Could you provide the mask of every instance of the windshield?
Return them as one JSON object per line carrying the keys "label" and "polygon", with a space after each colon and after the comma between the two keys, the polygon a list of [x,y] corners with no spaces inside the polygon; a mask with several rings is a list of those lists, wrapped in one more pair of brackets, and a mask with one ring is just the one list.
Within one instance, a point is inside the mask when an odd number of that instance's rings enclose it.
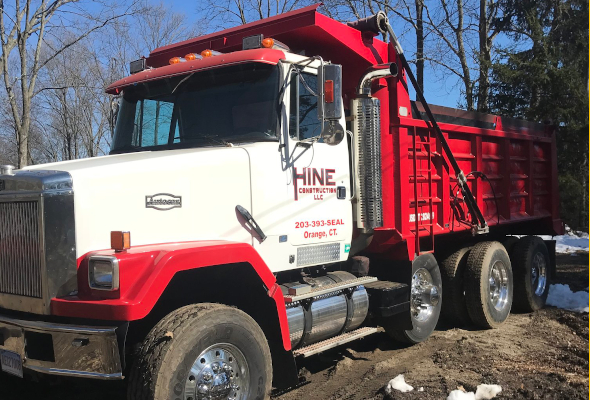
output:
{"label": "windshield", "polygon": [[111,152],[118,153],[129,151],[148,150],[218,145],[233,142],[276,141],[278,129],[278,107],[279,67],[258,63],[249,63],[215,69],[143,83],[125,89],[120,104]]}

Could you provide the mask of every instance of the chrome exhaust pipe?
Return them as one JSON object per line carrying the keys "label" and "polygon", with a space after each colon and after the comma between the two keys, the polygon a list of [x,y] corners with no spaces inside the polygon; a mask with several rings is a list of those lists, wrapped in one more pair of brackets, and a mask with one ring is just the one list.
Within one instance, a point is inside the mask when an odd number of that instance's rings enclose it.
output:
{"label": "chrome exhaust pipe", "polygon": [[365,96],[370,96],[371,92],[371,86],[372,80],[380,78],[384,78],[388,77],[397,76],[398,72],[398,68],[396,63],[386,63],[384,64],[378,64],[371,67],[367,69],[367,70],[361,78],[359,82],[357,91],[358,95]]}
{"label": "chrome exhaust pipe", "polygon": [[348,22],[347,25],[362,32],[370,32],[376,35],[386,33],[387,31],[388,18],[384,11],[379,11],[378,13],[372,16],[352,22]]}
{"label": "chrome exhaust pipe", "polygon": [[15,167],[11,165],[0,165],[0,175],[6,175],[10,176],[14,175],[14,171]]}

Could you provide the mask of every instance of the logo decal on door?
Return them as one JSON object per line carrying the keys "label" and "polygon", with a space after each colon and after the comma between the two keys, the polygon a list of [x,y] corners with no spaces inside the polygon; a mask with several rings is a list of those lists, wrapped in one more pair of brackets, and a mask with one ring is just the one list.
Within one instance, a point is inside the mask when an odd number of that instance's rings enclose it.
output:
{"label": "logo decal on door", "polygon": [[324,200],[327,194],[337,194],[336,182],[334,180],[335,169],[331,169],[303,168],[302,173],[298,173],[297,168],[293,168],[294,180],[294,199],[299,201],[299,195],[304,194],[309,194],[313,195],[314,200]]}

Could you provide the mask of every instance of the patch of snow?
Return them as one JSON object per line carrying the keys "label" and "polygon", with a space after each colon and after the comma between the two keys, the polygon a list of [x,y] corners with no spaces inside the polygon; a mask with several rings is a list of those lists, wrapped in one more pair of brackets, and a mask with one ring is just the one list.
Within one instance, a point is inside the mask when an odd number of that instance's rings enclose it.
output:
{"label": "patch of snow", "polygon": [[494,385],[482,384],[477,386],[477,389],[475,395],[475,400],[487,400],[492,399],[503,390],[500,385]]}
{"label": "patch of snow", "polygon": [[590,250],[589,243],[589,234],[585,232],[577,231],[572,231],[566,224],[566,234],[552,237],[547,235],[540,235],[541,238],[545,240],[556,240],[556,252],[564,254],[574,254],[579,251],[583,251],[587,252]]}
{"label": "patch of snow", "polygon": [[451,391],[447,398],[447,400],[475,400],[475,394],[472,392],[466,392],[459,390],[454,390],[452,391]]}
{"label": "patch of snow", "polygon": [[386,393],[390,394],[395,390],[405,393],[413,390],[413,387],[409,385],[405,382],[403,374],[401,374],[390,380],[386,388],[385,389]]}
{"label": "patch of snow", "polygon": [[488,400],[493,399],[496,395],[502,391],[501,385],[494,385],[482,384],[477,386],[476,393],[470,392],[466,392],[458,389],[453,391],[448,395],[447,400]]}
{"label": "patch of snow", "polygon": [[555,284],[550,286],[546,304],[549,305],[564,309],[577,312],[589,312],[589,293],[585,291],[572,292],[568,285],[562,284]]}
{"label": "patch of snow", "polygon": [[566,235],[562,235],[555,237],[556,242],[556,253],[574,253],[578,251],[589,251],[589,241],[588,234],[586,234],[585,237],[570,236]]}
{"label": "patch of snow", "polygon": [[418,392],[424,392],[424,388],[422,387],[421,386],[418,390]]}

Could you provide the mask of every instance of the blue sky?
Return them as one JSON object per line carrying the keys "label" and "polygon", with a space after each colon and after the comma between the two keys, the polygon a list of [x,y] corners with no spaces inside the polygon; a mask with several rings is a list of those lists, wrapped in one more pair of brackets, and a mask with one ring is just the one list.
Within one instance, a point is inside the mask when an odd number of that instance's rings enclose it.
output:
{"label": "blue sky", "polygon": [[[432,104],[442,105],[450,107],[457,107],[464,106],[463,96],[461,93],[461,84],[456,76],[439,70],[435,71],[427,64],[425,70],[425,96],[427,101]],[[415,49],[415,42],[413,33],[408,26],[404,26],[403,21],[394,21],[394,27],[406,54],[407,59],[411,59]],[[170,5],[175,11],[184,13],[190,17],[197,14],[197,2],[185,0],[167,0],[166,4]],[[412,87],[410,92],[411,98],[415,98],[415,94]],[[478,76],[472,71],[472,79]],[[500,40],[503,44],[507,42],[505,38]]]}

